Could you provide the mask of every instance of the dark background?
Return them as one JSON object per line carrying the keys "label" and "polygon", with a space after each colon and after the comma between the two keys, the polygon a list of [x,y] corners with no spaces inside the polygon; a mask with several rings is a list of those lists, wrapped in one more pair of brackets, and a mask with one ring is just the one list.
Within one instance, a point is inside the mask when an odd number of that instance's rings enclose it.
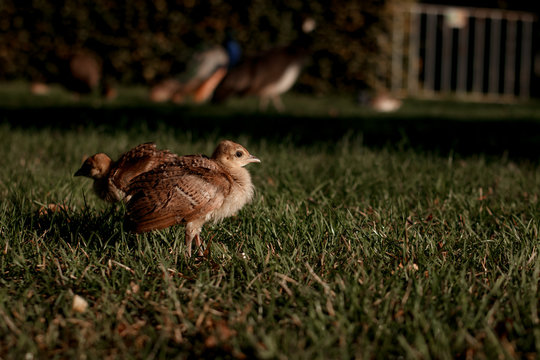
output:
{"label": "dark background", "polygon": [[[349,92],[372,86],[374,69],[389,59],[389,43],[393,9],[413,3],[409,0],[329,1],[290,0],[284,1],[158,0],[59,0],[5,0],[0,3],[0,80],[23,79],[52,82],[60,80],[66,61],[73,52],[79,49],[91,50],[101,56],[106,80],[128,85],[133,84],[151,85],[164,78],[183,72],[193,53],[224,41],[226,31],[230,30],[241,45],[244,54],[253,54],[273,46],[288,44],[298,36],[302,20],[307,16],[313,17],[318,25],[313,37],[312,56],[295,89],[299,91],[312,93]],[[535,1],[430,1],[439,4],[487,7],[538,12]],[[534,37],[539,38],[537,28]]]}

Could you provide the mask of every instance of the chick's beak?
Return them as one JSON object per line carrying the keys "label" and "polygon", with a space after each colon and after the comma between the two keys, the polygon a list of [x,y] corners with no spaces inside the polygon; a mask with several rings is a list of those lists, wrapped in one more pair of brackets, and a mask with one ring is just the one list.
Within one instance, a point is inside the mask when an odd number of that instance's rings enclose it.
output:
{"label": "chick's beak", "polygon": [[260,159],[252,155],[249,156],[247,161],[250,163],[260,163],[261,161]]}
{"label": "chick's beak", "polygon": [[74,176],[89,176],[90,172],[90,167],[85,163],[80,169],[75,172]]}

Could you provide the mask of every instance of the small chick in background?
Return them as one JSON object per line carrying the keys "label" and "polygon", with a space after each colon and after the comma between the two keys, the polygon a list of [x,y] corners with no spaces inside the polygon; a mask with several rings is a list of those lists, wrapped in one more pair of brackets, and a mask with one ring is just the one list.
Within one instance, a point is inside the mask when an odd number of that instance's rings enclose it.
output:
{"label": "small chick in background", "polygon": [[380,91],[373,93],[367,90],[363,90],[358,93],[358,103],[363,106],[367,106],[372,109],[379,112],[391,112],[399,110],[402,105],[402,101],[392,95],[386,91]]}
{"label": "small chick in background", "polygon": [[178,156],[166,150],[158,150],[155,144],[151,143],[145,143],[137,146],[120,156],[118,160],[114,161],[107,155],[103,153],[98,153],[87,158],[74,176],[84,176],[94,180],[93,187],[94,191],[98,197],[108,202],[115,202],[123,200],[126,196],[126,190],[130,181],[139,175],[162,165],[168,162],[177,160]]}
{"label": "small chick in background", "polygon": [[209,221],[217,222],[236,213],[253,198],[254,190],[250,175],[244,166],[261,160],[250,154],[243,146],[226,139],[218,144],[210,159],[203,155],[190,155],[181,157],[176,161],[167,163],[154,170],[142,174],[133,180],[126,191],[131,197],[127,204],[126,227],[130,231],[141,233],[165,228],[185,222],[185,238],[188,256],[191,256],[191,245],[194,240],[200,256],[202,252],[200,233],[204,224]]}

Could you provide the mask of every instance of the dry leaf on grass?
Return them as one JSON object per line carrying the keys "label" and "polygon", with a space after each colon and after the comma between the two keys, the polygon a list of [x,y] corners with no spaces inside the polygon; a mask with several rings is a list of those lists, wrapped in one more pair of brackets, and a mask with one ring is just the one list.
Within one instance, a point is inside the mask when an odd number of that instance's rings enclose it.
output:
{"label": "dry leaf on grass", "polygon": [[87,310],[88,306],[88,302],[85,299],[78,295],[74,295],[72,307],[73,311],[77,312],[78,313],[83,313]]}
{"label": "dry leaf on grass", "polygon": [[54,212],[58,212],[62,211],[67,212],[69,208],[64,204],[59,204],[51,203],[46,206],[42,206],[39,210],[39,215],[42,216],[54,213]]}

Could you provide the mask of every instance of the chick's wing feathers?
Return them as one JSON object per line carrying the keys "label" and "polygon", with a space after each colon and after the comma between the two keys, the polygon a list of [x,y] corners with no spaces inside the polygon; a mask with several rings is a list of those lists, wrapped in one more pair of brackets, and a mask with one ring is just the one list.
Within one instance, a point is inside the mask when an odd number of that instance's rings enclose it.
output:
{"label": "chick's wing feathers", "polygon": [[[156,188],[157,192],[161,192],[168,187],[173,186],[172,182],[190,175],[197,176],[211,183],[229,187],[232,180],[231,176],[220,165],[203,155],[190,155],[183,156],[162,164],[149,171],[143,173],[133,178],[130,182],[126,189],[128,194],[134,194],[141,190],[149,191],[149,189]],[[156,187],[162,188],[158,191]]]}
{"label": "chick's wing feathers", "polygon": [[[152,191],[146,191],[142,190],[135,194],[127,204],[128,219],[135,225],[131,227],[137,232],[141,232],[168,227],[183,222],[188,222],[198,218],[203,218],[213,210],[221,206],[223,202],[224,196],[217,187],[207,183],[198,177],[193,178],[187,175],[185,178],[179,180],[171,187],[162,188],[162,184],[158,184]],[[204,185],[196,190],[197,184]]]}
{"label": "chick's wing feathers", "polygon": [[188,155],[179,157],[175,163],[175,165],[188,169],[193,172],[204,171],[220,171],[223,169],[214,161],[213,161],[204,155]]}
{"label": "chick's wing feathers", "polygon": [[[231,180],[229,175],[209,159],[198,157],[188,159],[184,158],[180,161],[165,165],[160,168],[141,175],[132,180],[128,192],[133,195],[127,206],[129,225],[135,232],[143,232],[155,229],[159,229],[183,222],[188,222],[200,218],[204,218],[215,209],[221,206],[231,187]],[[193,166],[194,162],[201,166]]]}
{"label": "chick's wing feathers", "polygon": [[155,143],[145,143],[137,146],[127,152],[119,159],[114,163],[110,176],[110,181],[114,183],[118,188],[125,189],[133,178],[142,173],[146,172],[163,164],[177,160],[178,156],[166,150],[157,150]]}

